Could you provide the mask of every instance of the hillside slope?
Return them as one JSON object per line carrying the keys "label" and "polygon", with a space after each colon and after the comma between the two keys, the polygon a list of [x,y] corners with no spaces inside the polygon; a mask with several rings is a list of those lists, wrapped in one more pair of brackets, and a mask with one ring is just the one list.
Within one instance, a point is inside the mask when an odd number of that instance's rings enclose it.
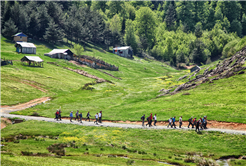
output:
{"label": "hillside slope", "polygon": [[[2,91],[2,105],[15,104],[28,101],[35,98],[46,96],[50,96],[52,100],[46,103],[18,112],[14,112],[15,114],[30,115],[36,112],[41,116],[49,117],[53,117],[55,109],[62,108],[62,116],[68,116],[70,111],[80,110],[85,117],[87,110],[93,115],[103,109],[103,118],[110,120],[128,120],[133,121],[140,120],[141,114],[157,113],[158,121],[162,121],[174,116],[182,116],[185,121],[191,116],[200,117],[207,115],[210,120],[233,122],[246,123],[245,106],[245,97],[246,75],[244,74],[233,76],[229,78],[218,80],[213,84],[205,83],[197,87],[186,92],[182,92],[175,95],[170,95],[157,98],[160,89],[166,89],[175,85],[180,85],[186,82],[186,80],[176,81],[182,76],[190,72],[185,70],[179,71],[167,66],[161,62],[144,60],[137,57],[133,60],[122,58],[111,53],[105,52],[93,46],[86,48],[85,55],[94,56],[119,67],[119,71],[96,70],[91,68],[78,66],[63,60],[56,59],[52,59],[42,54],[51,50],[43,45],[38,48],[37,54],[45,61],[44,68],[32,68],[21,65],[19,61],[14,61],[14,66],[9,65],[1,67],[2,75]],[[15,53],[13,44],[9,43],[2,39],[2,59],[5,56],[10,59],[18,60],[25,55]],[[90,74],[110,81],[105,83],[95,84],[95,79],[91,79],[64,68],[65,67],[82,70]],[[23,83],[26,80],[48,91],[44,92],[20,82],[20,79]],[[89,90],[81,89],[86,83],[92,83]],[[59,65],[47,64],[47,62],[54,62]],[[109,74],[121,79],[112,78]],[[187,93],[189,95],[182,95]]]}

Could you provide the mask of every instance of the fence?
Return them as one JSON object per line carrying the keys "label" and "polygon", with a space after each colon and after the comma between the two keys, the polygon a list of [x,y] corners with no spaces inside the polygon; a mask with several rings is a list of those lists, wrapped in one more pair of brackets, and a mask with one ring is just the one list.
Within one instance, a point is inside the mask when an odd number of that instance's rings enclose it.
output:
{"label": "fence", "polygon": [[118,71],[119,69],[119,67],[117,67],[114,65],[109,64],[104,61],[100,59],[97,59],[97,58],[84,55],[80,55],[82,56],[78,56],[74,57],[74,60],[81,63],[82,64],[86,65],[92,68],[99,69],[104,69],[114,71]]}

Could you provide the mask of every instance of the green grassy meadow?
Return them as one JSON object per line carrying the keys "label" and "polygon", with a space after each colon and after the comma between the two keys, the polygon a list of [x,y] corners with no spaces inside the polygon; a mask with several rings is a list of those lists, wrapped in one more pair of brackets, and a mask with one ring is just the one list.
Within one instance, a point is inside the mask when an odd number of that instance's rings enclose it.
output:
{"label": "green grassy meadow", "polygon": [[[189,70],[176,70],[163,63],[156,61],[147,61],[137,57],[133,60],[123,58],[103,50],[98,47],[91,45],[86,46],[83,54],[100,58],[109,63],[119,66],[119,71],[105,71],[123,80],[118,80],[97,70],[87,67],[79,67],[64,60],[58,59],[53,59],[43,55],[51,50],[52,47],[44,43],[33,41],[37,46],[37,56],[40,56],[44,61],[44,68],[36,68],[21,65],[20,61],[14,61],[14,65],[1,66],[1,105],[12,105],[29,101],[36,98],[48,96],[53,100],[22,111],[14,112],[12,114],[30,115],[36,112],[41,116],[50,117],[54,117],[55,110],[62,107],[62,116],[68,116],[70,111],[80,110],[85,115],[88,110],[93,115],[103,109],[103,119],[112,120],[134,121],[139,120],[142,114],[156,113],[159,121],[166,120],[172,116],[182,116],[185,121],[191,116],[201,117],[207,115],[209,120],[246,123],[246,108],[245,99],[246,75],[244,74],[216,81],[212,84],[206,83],[188,91],[191,95],[181,95],[187,91],[183,91],[175,95],[170,95],[156,98],[159,90],[163,88],[167,89],[172,86],[184,83],[184,81],[176,81],[179,77],[189,73]],[[1,57],[13,60],[19,60],[26,54],[19,54],[15,52],[14,44],[2,37],[1,42]],[[94,90],[82,90],[83,85],[90,82],[96,82],[94,80],[62,68],[67,67],[74,69],[80,69],[98,77],[111,81],[112,83],[107,82],[93,85]],[[31,86],[21,83],[28,82],[47,90],[47,92],[43,92]],[[57,45],[56,48],[69,48],[65,45]],[[55,62],[61,66],[58,66],[46,63],[48,62]]]}
{"label": "green grassy meadow", "polygon": [[[215,132],[209,132],[203,131],[199,134],[193,131],[169,130],[128,129],[103,127],[96,127],[80,126],[69,124],[60,124],[37,121],[27,121],[22,123],[11,125],[3,129],[1,135],[4,146],[1,150],[2,165],[8,165],[8,163],[12,163],[25,165],[25,163],[30,161],[29,165],[34,165],[38,162],[42,162],[45,165],[59,163],[63,163],[69,165],[69,161],[79,165],[82,160],[86,164],[98,165],[102,164],[109,165],[127,165],[128,160],[134,160],[134,165],[165,165],[157,162],[160,161],[185,165],[195,165],[200,162],[186,162],[186,159],[195,155],[200,159],[211,160],[219,159],[220,157],[232,155],[237,156],[246,155],[246,135],[234,135]],[[46,149],[51,145],[58,143],[70,144],[68,143],[75,142],[76,148],[67,146],[65,155],[60,158],[54,158],[54,156],[39,157],[25,156],[21,155],[21,151],[44,154],[52,154]],[[10,138],[20,134],[30,137],[27,139],[20,139],[19,143],[9,142],[5,142]],[[110,157],[107,155],[117,155],[118,157]],[[237,161],[233,160],[234,165],[238,165]],[[119,157],[124,155],[126,158]]]}

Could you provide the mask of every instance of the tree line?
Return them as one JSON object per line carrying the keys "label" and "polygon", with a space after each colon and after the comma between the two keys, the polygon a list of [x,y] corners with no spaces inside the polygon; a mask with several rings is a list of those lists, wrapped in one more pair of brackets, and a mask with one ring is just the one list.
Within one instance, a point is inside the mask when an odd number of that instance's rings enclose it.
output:
{"label": "tree line", "polygon": [[148,54],[159,60],[169,61],[171,65],[176,66],[180,63],[195,63],[199,64],[204,63],[209,63],[213,60],[221,56],[225,58],[229,56],[246,44],[245,42],[246,28],[246,1],[142,1],[132,1],[128,2],[122,1],[64,1],[60,2],[44,1],[32,1],[28,2],[4,1],[1,6],[1,14],[2,34],[6,36],[11,36],[18,31],[26,34],[30,37],[46,41],[52,43],[66,39],[77,43],[90,42],[102,45],[106,48],[110,46],[115,46],[128,45],[132,47],[135,55],[140,56],[144,54]]}

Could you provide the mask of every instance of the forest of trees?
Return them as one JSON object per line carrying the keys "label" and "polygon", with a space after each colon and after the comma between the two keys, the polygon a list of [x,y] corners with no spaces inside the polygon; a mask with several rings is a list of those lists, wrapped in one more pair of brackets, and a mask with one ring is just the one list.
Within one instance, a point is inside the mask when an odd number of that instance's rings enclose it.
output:
{"label": "forest of trees", "polygon": [[1,28],[3,36],[10,37],[17,32],[22,32],[28,35],[28,37],[40,40],[44,40],[50,43],[55,43],[64,39],[78,43],[89,42],[100,45],[108,49],[111,46],[120,46],[127,45],[132,47],[135,55],[140,56],[147,54],[153,56],[158,60],[169,61],[172,66],[176,66],[180,63],[193,63],[200,64],[209,63],[215,59],[228,57],[246,45],[246,1],[147,1],[66,1],[57,2],[49,1],[6,1],[1,3]]}

